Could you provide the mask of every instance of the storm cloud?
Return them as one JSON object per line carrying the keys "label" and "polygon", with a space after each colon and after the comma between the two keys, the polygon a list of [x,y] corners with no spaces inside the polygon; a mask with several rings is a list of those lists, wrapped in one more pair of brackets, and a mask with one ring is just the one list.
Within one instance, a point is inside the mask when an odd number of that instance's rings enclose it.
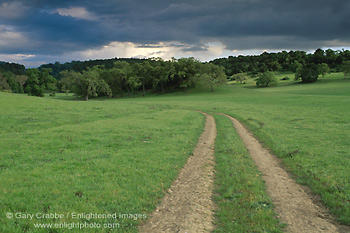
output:
{"label": "storm cloud", "polygon": [[[282,50],[297,49],[310,50],[322,47],[348,47],[350,42],[350,2],[346,0],[244,0],[181,0],[177,1],[163,0],[143,1],[139,0],[69,1],[24,0],[10,1],[0,1],[0,58],[18,54],[27,59],[45,60],[47,58],[59,60],[72,58],[69,54],[76,54],[77,59],[88,51],[96,51],[103,49],[115,43],[135,44],[134,49],[147,47],[152,50],[151,54],[162,54],[161,50],[176,45],[166,51],[177,51],[177,56],[185,55],[189,52],[196,54],[204,53],[210,50],[210,44],[214,43],[219,44],[222,51],[258,50]],[[114,56],[120,56],[117,49]]]}

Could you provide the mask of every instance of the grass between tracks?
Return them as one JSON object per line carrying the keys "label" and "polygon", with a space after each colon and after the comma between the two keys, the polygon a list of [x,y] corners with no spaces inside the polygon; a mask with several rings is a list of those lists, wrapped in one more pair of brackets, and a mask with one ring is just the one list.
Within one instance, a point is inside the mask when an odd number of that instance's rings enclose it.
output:
{"label": "grass between tracks", "polygon": [[216,164],[214,201],[217,203],[216,222],[215,220],[216,228],[214,232],[282,232],[283,226],[275,217],[272,201],[267,194],[261,176],[244,145],[240,138],[233,127],[232,122],[224,116],[215,115],[217,126],[217,137],[215,145],[215,152]]}

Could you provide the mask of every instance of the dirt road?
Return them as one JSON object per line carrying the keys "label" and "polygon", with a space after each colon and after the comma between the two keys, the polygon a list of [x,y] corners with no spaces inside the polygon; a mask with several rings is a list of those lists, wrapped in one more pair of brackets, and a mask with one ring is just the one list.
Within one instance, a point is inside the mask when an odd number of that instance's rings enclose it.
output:
{"label": "dirt road", "polygon": [[163,200],[144,225],[139,228],[140,232],[209,232],[214,229],[212,224],[215,206],[212,200],[212,196],[214,169],[214,144],[216,136],[216,127],[214,118],[210,115],[203,113],[206,117],[206,121],[204,131],[201,135],[193,154],[188,160],[186,164],[181,171],[178,177],[166,194]]}

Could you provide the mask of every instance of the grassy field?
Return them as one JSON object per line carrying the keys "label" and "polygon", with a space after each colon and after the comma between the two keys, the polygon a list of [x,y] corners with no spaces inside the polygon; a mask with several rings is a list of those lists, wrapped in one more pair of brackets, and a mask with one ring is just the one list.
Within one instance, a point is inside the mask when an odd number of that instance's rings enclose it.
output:
{"label": "grassy field", "polygon": [[[0,93],[1,112],[0,117],[0,208],[2,213],[0,225],[0,232],[39,232],[32,223],[59,222],[75,222],[72,218],[31,220],[22,218],[6,218],[5,213],[53,213],[66,214],[70,212],[87,213],[104,213],[146,214],[152,211],[192,151],[203,128],[204,120],[202,115],[194,111],[221,112],[234,116],[247,126],[256,136],[278,156],[283,159],[284,166],[294,174],[299,182],[307,185],[316,193],[339,220],[350,225],[350,143],[349,139],[350,125],[350,80],[344,80],[341,73],[328,75],[316,83],[302,85],[289,80],[276,87],[256,89],[252,80],[244,85],[239,84],[229,85],[219,88],[213,94],[205,90],[194,90],[163,95],[155,95],[144,98],[129,98],[85,101],[68,101],[72,96],[59,95],[55,97],[38,98],[12,94]],[[220,116],[216,116],[218,127],[218,136],[216,144],[217,174],[215,199],[218,205],[216,224],[218,232],[234,229],[281,231],[281,225],[275,221],[271,203],[264,190],[259,173],[253,165],[236,134],[229,126],[229,122]],[[93,219],[89,222],[120,223],[119,230],[135,232],[135,227],[143,218],[142,214],[141,218]],[[231,165],[241,172],[239,178],[232,175]],[[282,78],[286,76],[293,78],[292,74],[280,74]],[[87,232],[95,230],[86,228]]]}
{"label": "grassy field", "polygon": [[178,96],[159,98],[151,97],[140,102],[190,109],[200,109],[204,111],[221,112],[235,117],[243,123],[267,146],[278,156],[283,159],[285,167],[296,175],[298,182],[310,186],[314,193],[319,194],[322,200],[333,214],[342,222],[350,225],[350,143],[349,139],[350,125],[350,80],[344,80],[343,73],[335,73],[319,79],[318,83],[302,84],[294,82],[276,87],[266,88],[256,88],[253,84],[243,86],[239,84],[226,86],[219,89],[213,94],[209,94],[202,91],[185,96]]}
{"label": "grassy field", "polygon": [[[74,217],[73,213],[96,213],[105,214],[118,213],[118,219],[92,219],[88,216],[83,218],[92,223],[113,224],[124,232],[137,231],[136,226],[146,215],[153,210],[163,194],[163,190],[168,188],[183,165],[191,154],[201,132],[204,121],[202,114],[193,111],[165,109],[154,107],[133,106],[112,101],[81,102],[61,101],[0,93],[1,108],[0,149],[1,147],[0,208],[2,213],[0,227],[0,232],[49,232],[45,229],[35,229],[35,223],[64,223],[85,222],[80,218]],[[11,219],[5,218],[5,213],[40,214],[32,220],[16,215]],[[45,213],[64,214],[63,218],[55,219],[41,219]],[[101,229],[86,229],[86,232],[101,232]],[[119,218],[119,213],[124,215]],[[104,229],[106,233],[110,229]]]}

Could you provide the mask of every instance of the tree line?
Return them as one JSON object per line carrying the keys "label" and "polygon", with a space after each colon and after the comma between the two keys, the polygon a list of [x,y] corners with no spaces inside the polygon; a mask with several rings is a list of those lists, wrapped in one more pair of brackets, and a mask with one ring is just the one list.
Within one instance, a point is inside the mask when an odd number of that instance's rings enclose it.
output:
{"label": "tree line", "polygon": [[73,61],[62,64],[58,62],[42,65],[36,69],[26,69],[23,65],[12,63],[0,62],[0,89],[17,93],[26,93],[37,96],[43,96],[45,92],[54,93],[58,91],[73,92],[78,96],[85,99],[98,96],[122,96],[128,93],[132,95],[136,91],[141,91],[144,96],[147,89],[156,92],[167,92],[179,89],[184,89],[193,87],[200,82],[206,83],[213,92],[215,87],[225,82],[226,75],[230,80],[235,80],[243,83],[248,76],[257,77],[257,86],[267,86],[276,84],[272,71],[289,71],[295,73],[295,79],[305,83],[317,81],[319,74],[323,76],[330,72],[344,72],[345,78],[350,74],[350,50],[326,50],[318,49],[313,53],[307,53],[303,51],[296,51],[272,53],[265,52],[260,55],[248,56],[241,56],[216,59],[208,63],[203,63],[193,58],[183,58],[166,61],[159,58],[148,59],[120,58],[84,61]]}
{"label": "tree line", "polygon": [[133,95],[135,91],[141,91],[144,97],[147,89],[154,92],[161,93],[194,87],[197,83],[202,82],[206,83],[214,93],[214,87],[226,83],[227,79],[223,67],[209,63],[203,63],[193,58],[183,58],[166,61],[160,58],[152,58],[139,63],[129,63],[125,61],[120,61],[114,62],[113,67],[107,68],[103,65],[98,65],[79,72],[71,70],[62,71],[60,84],[63,91],[75,93],[79,97],[86,100],[92,97],[103,96],[118,97],[126,94]]}
{"label": "tree line", "polygon": [[350,74],[350,50],[339,50],[335,51],[331,49],[324,50],[318,49],[313,53],[307,53],[304,51],[284,51],[276,53],[269,53],[265,52],[259,55],[245,56],[241,56],[216,59],[210,62],[224,67],[226,74],[231,80],[235,80],[242,83],[248,76],[259,76],[257,83],[258,86],[267,86],[276,83],[271,72],[272,71],[286,71],[295,73],[295,80],[300,80],[304,83],[314,82],[318,80],[319,74],[323,76],[327,73],[334,72],[344,72],[345,78]]}
{"label": "tree line", "polygon": [[265,52],[259,55],[251,55],[245,56],[241,55],[236,57],[230,56],[227,58],[221,58],[210,61],[213,63],[225,67],[225,71],[228,76],[231,76],[238,73],[244,73],[255,74],[262,73],[266,71],[285,71],[296,72],[298,67],[310,64],[314,64],[318,65],[323,63],[328,65],[332,72],[340,72],[342,69],[343,62],[350,60],[350,50],[339,50],[335,51],[331,49],[324,50],[318,49],[313,53],[307,53],[304,51],[284,51],[276,53],[269,53]]}
{"label": "tree line", "polygon": [[24,93],[24,91],[23,87],[25,82],[27,78],[27,76],[25,76],[25,67],[22,65],[14,63],[2,62],[0,62],[0,91],[3,90],[11,90],[12,92],[19,93]]}
{"label": "tree line", "polygon": [[[27,69],[25,75],[17,76],[10,72],[0,72],[0,89],[11,90],[16,93],[25,93],[35,96],[44,96],[45,92],[53,94],[58,91],[67,92],[71,92],[80,98],[87,100],[91,98],[102,96],[117,97],[121,97],[127,94],[133,96],[135,91],[140,91],[144,97],[147,89],[157,93],[162,93],[195,87],[199,83],[205,83],[213,93],[215,87],[226,83],[227,79],[223,67],[210,63],[203,63],[193,57],[188,58],[173,59],[166,61],[160,58],[118,60],[110,64],[104,65],[87,66],[83,69],[76,70],[72,69],[62,70],[57,78],[53,77],[51,68],[43,68],[47,66],[42,66],[38,68]],[[14,83],[19,87],[16,88],[8,83]]]}

